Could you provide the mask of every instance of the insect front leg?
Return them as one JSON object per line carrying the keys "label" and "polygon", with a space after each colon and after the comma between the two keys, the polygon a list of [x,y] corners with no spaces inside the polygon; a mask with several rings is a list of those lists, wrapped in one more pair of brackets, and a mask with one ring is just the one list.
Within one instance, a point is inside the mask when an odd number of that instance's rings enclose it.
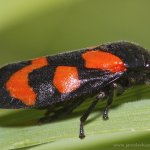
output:
{"label": "insect front leg", "polygon": [[116,90],[116,96],[119,96],[123,94],[126,89],[124,85],[124,87],[120,84],[116,83],[112,83],[114,84],[112,85],[115,90]]}
{"label": "insect front leg", "polygon": [[83,125],[84,127],[84,124],[88,117],[95,107],[98,102],[99,101],[105,98],[105,94],[106,93],[102,92],[96,97],[96,100],[92,102],[92,103],[87,110],[82,116],[80,119],[80,127],[79,138],[82,139],[85,137],[84,130]]}
{"label": "insect front leg", "polygon": [[108,95],[107,103],[104,109],[103,114],[103,119],[105,120],[109,119],[108,115],[109,109],[113,101],[114,94],[114,90],[116,90],[116,96],[119,96],[124,93],[125,89],[119,84],[115,83],[111,83],[113,84],[111,85],[109,90],[108,91],[107,95]]}
{"label": "insect front leg", "polygon": [[108,115],[109,108],[111,105],[113,101],[114,90],[112,89],[110,89],[107,101],[107,103],[104,109],[103,114],[103,119],[106,120],[109,118]]}

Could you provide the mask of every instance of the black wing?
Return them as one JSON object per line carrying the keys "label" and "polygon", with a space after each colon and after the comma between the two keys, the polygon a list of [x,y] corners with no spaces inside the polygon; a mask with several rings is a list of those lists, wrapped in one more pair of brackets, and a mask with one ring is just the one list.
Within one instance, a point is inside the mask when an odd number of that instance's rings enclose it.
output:
{"label": "black wing", "polygon": [[108,71],[106,71],[94,69],[78,68],[78,69],[80,84],[79,88],[78,88],[74,91],[67,93],[64,94],[59,92],[57,88],[54,86],[53,82],[53,78],[55,70],[55,67],[49,66],[47,66],[33,71],[30,75],[30,84],[33,88],[37,94],[37,98],[36,105],[38,107],[44,107],[47,105],[51,105],[56,103],[68,101],[72,101],[76,99],[82,99],[87,97],[92,96],[100,92],[101,88],[102,89],[113,82],[114,81],[118,79],[122,76],[124,72],[112,73],[111,73]]}

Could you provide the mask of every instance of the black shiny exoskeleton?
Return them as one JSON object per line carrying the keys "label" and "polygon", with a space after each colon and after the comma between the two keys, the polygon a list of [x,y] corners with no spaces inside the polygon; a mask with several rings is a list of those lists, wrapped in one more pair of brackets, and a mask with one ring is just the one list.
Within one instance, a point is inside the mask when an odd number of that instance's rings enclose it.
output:
{"label": "black shiny exoskeleton", "polygon": [[[150,83],[150,52],[138,45],[133,43],[120,41],[122,42],[117,42],[104,44],[94,47],[90,48],[86,48],[79,50],[60,54],[51,56],[43,57],[44,59],[43,65],[38,67],[39,64],[32,64],[33,60],[26,61],[7,65],[0,69],[0,108],[15,109],[22,108],[29,108],[48,109],[44,117],[39,120],[39,122],[48,122],[61,116],[61,115],[68,114],[81,104],[87,99],[85,98],[96,96],[96,100],[92,102],[92,103],[87,110],[80,119],[80,132],[79,137],[84,138],[85,136],[83,126],[86,120],[95,107],[97,103],[103,99],[106,99],[107,101],[106,107],[104,108],[103,115],[104,120],[108,119],[108,114],[109,108],[113,100],[114,90],[120,95],[127,89],[135,85]],[[106,52],[108,56],[110,54],[120,59],[125,67],[125,69],[120,71],[112,72],[109,70],[103,68],[107,67],[107,62],[105,62],[105,58],[101,57],[99,58],[103,60],[102,69],[96,68],[89,68],[84,64],[86,63],[82,56],[84,54],[91,51]],[[56,69],[61,66],[70,67],[76,68],[79,82],[80,80],[80,86],[76,85],[74,90],[69,86],[71,92],[64,93],[59,91],[59,84],[62,84],[60,80],[56,87],[54,83],[54,78],[56,73]],[[19,99],[14,93],[17,88],[17,91],[22,90],[20,82],[23,81],[26,76],[29,82],[25,82],[26,84],[27,91],[32,89],[32,92],[36,97],[30,100],[36,103],[29,103],[25,96],[25,100]],[[21,81],[20,78],[14,80],[20,83],[19,84],[13,85],[9,84],[9,89],[7,84],[12,76],[17,72],[24,69],[24,73],[27,73]],[[23,97],[27,93],[22,93]],[[70,74],[69,80],[72,76]],[[73,84],[67,82],[67,84]]]}

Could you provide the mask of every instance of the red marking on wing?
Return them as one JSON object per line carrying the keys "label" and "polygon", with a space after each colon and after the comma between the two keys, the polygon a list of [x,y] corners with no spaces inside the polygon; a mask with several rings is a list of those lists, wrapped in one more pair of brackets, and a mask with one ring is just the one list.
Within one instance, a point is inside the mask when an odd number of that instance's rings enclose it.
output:
{"label": "red marking on wing", "polygon": [[6,87],[9,92],[11,96],[12,97],[13,97],[20,100],[21,101],[25,104],[29,106],[34,105],[36,100],[36,94],[30,86],[29,83],[28,75],[34,70],[42,67],[48,65],[46,58],[37,58],[39,59],[32,60],[32,64],[25,67],[13,74],[10,78],[6,84]]}
{"label": "red marking on wing", "polygon": [[60,93],[68,93],[73,91],[79,88],[80,84],[80,81],[78,77],[78,71],[76,67],[62,66],[58,66],[56,69],[56,71],[54,77],[53,83]]}
{"label": "red marking on wing", "polygon": [[123,61],[118,57],[110,53],[101,51],[99,50],[95,51],[88,51],[83,54],[82,55],[83,60],[84,58],[85,63],[85,67],[88,68],[92,68],[96,69],[107,70],[114,73],[122,71],[126,71],[126,68]]}

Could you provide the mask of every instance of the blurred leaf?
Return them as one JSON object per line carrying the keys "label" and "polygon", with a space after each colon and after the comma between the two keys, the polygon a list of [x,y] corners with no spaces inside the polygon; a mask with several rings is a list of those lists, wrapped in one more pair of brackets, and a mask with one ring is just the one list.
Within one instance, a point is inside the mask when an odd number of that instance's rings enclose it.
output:
{"label": "blurred leaf", "polygon": [[[149,15],[150,11],[149,6],[150,2],[146,0],[128,0],[124,1],[116,0],[111,1],[97,0],[89,1],[91,0],[26,0],[4,0],[6,1],[0,0],[0,66],[10,62],[27,59],[40,56],[47,55],[73,49],[80,48],[111,41],[118,40],[123,40],[134,41],[146,47],[150,47],[150,32],[149,28],[150,24],[150,19]],[[21,148],[24,149],[54,149],[87,149],[100,149],[107,148],[111,149],[122,148],[126,149],[127,145],[131,143],[135,144],[140,142],[146,145],[150,136],[150,122],[149,118],[150,114],[150,91],[149,87],[142,86],[130,90],[120,97],[116,98],[114,103],[110,112],[110,119],[104,122],[101,118],[101,113],[105,103],[97,105],[97,108],[90,116],[85,127],[87,137],[83,140],[78,140],[79,124],[79,119],[90,103],[92,99],[90,99],[72,114],[51,123],[39,126],[36,121],[43,115],[44,111],[40,110],[0,110],[0,149],[4,150]],[[144,146],[138,146],[134,145],[131,149],[144,148]]]}
{"label": "blurred leaf", "polygon": [[44,11],[48,9],[51,11],[58,8],[63,5],[68,5],[74,3],[75,3],[75,1],[63,0],[20,0],[22,1],[18,0],[8,1],[9,0],[3,1],[1,0],[0,3],[0,32],[6,30],[6,29],[15,25],[19,23],[24,22],[27,20],[32,19],[33,17],[41,15],[41,13],[46,12]]}
{"label": "blurred leaf", "polygon": [[[53,148],[57,149],[64,148],[68,146],[73,149],[83,147],[87,148],[91,145],[100,146],[107,143],[107,146],[110,146],[114,141],[118,141],[123,139],[127,139],[132,137],[137,138],[143,134],[150,131],[150,123],[149,119],[150,111],[149,107],[150,105],[150,101],[146,100],[149,95],[150,92],[149,89],[144,86],[131,89],[126,93],[120,97],[117,97],[115,103],[114,103],[110,112],[110,119],[107,121],[103,121],[101,118],[101,114],[100,112],[105,105],[100,103],[95,112],[92,113],[89,118],[85,127],[86,135],[85,140],[78,140],[79,124],[79,119],[82,113],[85,111],[91,100],[88,101],[72,114],[56,121],[48,124],[40,125],[37,124],[37,119],[41,117],[44,111],[36,110],[1,110],[0,117],[0,136],[2,137],[0,140],[1,149],[11,149],[27,147],[47,143],[51,143],[47,145],[42,145],[40,146],[43,150],[45,146],[51,148],[51,144]],[[140,97],[146,99],[145,100],[135,101],[130,101],[139,99]]]}

